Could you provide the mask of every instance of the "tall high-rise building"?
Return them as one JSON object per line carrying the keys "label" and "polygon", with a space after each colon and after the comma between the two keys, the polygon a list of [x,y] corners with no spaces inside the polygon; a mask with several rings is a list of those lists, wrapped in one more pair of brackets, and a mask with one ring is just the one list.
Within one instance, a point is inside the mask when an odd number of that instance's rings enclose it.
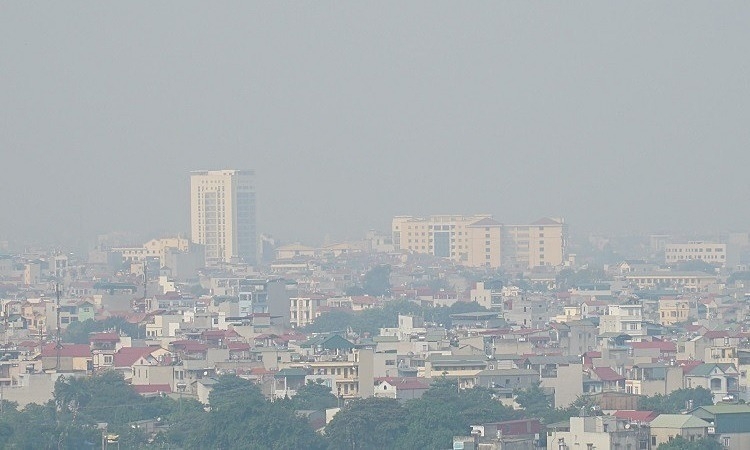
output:
{"label": "tall high-rise building", "polygon": [[190,178],[191,202],[191,241],[204,246],[207,264],[237,260],[252,264],[256,262],[257,247],[254,172],[249,170],[220,170],[216,171],[192,171]]}

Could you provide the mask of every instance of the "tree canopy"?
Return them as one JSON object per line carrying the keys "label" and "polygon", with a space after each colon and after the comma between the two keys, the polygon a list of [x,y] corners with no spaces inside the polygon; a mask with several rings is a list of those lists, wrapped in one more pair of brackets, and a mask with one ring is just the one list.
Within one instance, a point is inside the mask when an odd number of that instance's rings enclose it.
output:
{"label": "tree canopy", "polygon": [[446,328],[450,328],[452,324],[451,315],[459,313],[488,311],[476,302],[457,302],[449,307],[423,307],[413,302],[405,300],[393,300],[388,302],[381,308],[374,308],[356,312],[344,310],[335,310],[324,313],[311,324],[304,328],[306,332],[321,333],[339,331],[343,331],[347,326],[355,332],[376,335],[381,328],[394,327],[398,322],[398,315],[403,314],[424,317],[425,321],[441,325]]}
{"label": "tree canopy", "polygon": [[421,398],[409,401],[405,406],[407,415],[406,432],[399,438],[394,448],[401,449],[441,449],[450,447],[453,435],[468,435],[471,425],[486,422],[495,422],[519,418],[521,413],[505,406],[494,398],[494,393],[490,389],[479,387],[459,391],[457,382],[447,379],[438,379]]}
{"label": "tree canopy", "polygon": [[100,321],[96,321],[92,319],[88,319],[82,322],[73,322],[68,325],[62,336],[64,341],[79,344],[89,344],[90,333],[114,330],[122,332],[131,337],[136,338],[140,336],[145,336],[145,331],[137,325],[129,323],[122,317],[117,316],[110,317]]}
{"label": "tree canopy", "polygon": [[660,444],[656,450],[723,450],[724,446],[714,439],[710,438],[703,438],[693,441],[688,440],[683,437],[678,435],[673,438],[670,442]]}
{"label": "tree canopy", "polygon": [[[371,398],[354,400],[337,414],[325,429],[329,442],[329,450],[357,450],[394,448],[398,438],[405,432],[407,415],[405,410],[396,399],[372,397]],[[377,428],[377,432],[372,431]]]}
{"label": "tree canopy", "polygon": [[298,389],[296,393],[292,398],[287,400],[286,406],[294,410],[318,410],[336,407],[338,404],[338,399],[327,386],[309,381],[307,384]]}
{"label": "tree canopy", "polygon": [[674,391],[667,395],[656,394],[655,396],[641,398],[639,402],[639,410],[653,411],[662,414],[677,414],[689,409],[688,405],[695,407],[713,404],[713,396],[709,390],[701,387],[695,388],[682,388]]}

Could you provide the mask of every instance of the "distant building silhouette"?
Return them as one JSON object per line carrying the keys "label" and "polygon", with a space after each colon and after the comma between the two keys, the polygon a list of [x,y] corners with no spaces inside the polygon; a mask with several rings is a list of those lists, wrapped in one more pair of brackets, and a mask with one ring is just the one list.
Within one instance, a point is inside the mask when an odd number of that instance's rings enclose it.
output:
{"label": "distant building silhouette", "polygon": [[496,268],[502,266],[523,269],[545,266],[560,266],[564,260],[566,241],[566,227],[562,219],[544,218],[530,224],[522,225],[505,225],[486,215],[463,216],[459,215],[439,215],[426,218],[420,218],[409,216],[396,216],[392,222],[393,245],[396,250],[427,254],[447,258],[457,263],[472,267],[487,267]]}

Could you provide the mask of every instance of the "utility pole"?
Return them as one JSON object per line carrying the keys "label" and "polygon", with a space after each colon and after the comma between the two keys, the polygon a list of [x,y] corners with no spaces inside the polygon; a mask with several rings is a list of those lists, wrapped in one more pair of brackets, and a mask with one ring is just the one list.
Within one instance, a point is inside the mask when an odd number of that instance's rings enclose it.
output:
{"label": "utility pole", "polygon": [[144,304],[147,297],[147,260],[148,259],[144,258],[143,266],[144,278],[143,286],[144,292]]}
{"label": "utility pole", "polygon": [[57,323],[56,340],[56,372],[59,372],[60,368],[61,351],[62,347],[61,342],[61,336],[60,305],[60,294],[59,283],[56,283],[56,319]]}

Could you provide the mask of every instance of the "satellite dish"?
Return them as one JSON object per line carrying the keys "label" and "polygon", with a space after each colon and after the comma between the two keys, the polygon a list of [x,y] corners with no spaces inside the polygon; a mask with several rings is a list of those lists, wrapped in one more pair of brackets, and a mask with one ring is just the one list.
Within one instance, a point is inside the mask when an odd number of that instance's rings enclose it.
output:
{"label": "satellite dish", "polygon": [[628,423],[629,424],[625,424],[625,429],[630,429],[631,427],[632,426]]}

